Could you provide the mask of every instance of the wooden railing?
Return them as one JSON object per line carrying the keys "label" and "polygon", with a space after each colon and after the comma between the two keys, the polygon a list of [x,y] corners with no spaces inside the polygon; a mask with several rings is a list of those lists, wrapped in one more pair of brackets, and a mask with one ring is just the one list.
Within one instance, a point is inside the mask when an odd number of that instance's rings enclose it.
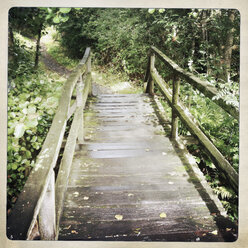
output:
{"label": "wooden railing", "polygon": [[[145,78],[145,82],[147,83],[146,93],[154,94],[154,81],[158,87],[158,88],[172,109],[171,134],[172,139],[178,139],[178,117],[185,124],[193,136],[195,136],[203,146],[216,166],[222,174],[230,183],[230,184],[237,194],[238,190],[238,174],[235,170],[210,140],[204,133],[194,119],[187,108],[179,101],[179,97],[180,81],[184,80],[213,101],[237,120],[239,119],[239,110],[233,106],[228,104],[221,98],[216,98],[217,92],[216,88],[211,85],[206,81],[200,79],[191,73],[186,71],[180,67],[159,50],[155,47],[152,46]],[[165,68],[172,71],[173,86],[172,95],[170,88],[159,74],[155,66],[155,55],[168,67]]]}
{"label": "wooden railing", "polygon": [[[81,142],[83,142],[83,111],[88,95],[91,91],[91,61],[90,48],[87,48],[83,58],[78,65],[74,72],[72,72],[64,85],[57,110],[52,123],[41,150],[37,158],[36,163],[29,176],[23,190],[20,194],[16,203],[7,221],[7,235],[9,239],[16,240],[29,240],[34,238],[34,232],[38,231],[41,239],[46,240],[53,240],[58,238],[59,222],[63,205],[63,199],[67,186],[70,169],[77,138]],[[71,126],[60,165],[56,181],[54,172],[55,164],[56,166],[68,119],[74,114],[73,120]],[[76,90],[76,101],[72,105],[72,96],[75,88]]]}

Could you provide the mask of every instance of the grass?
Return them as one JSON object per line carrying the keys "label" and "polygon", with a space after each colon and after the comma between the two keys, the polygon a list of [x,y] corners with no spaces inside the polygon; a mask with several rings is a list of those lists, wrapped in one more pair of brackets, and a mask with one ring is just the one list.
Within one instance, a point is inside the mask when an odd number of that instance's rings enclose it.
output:
{"label": "grass", "polygon": [[61,46],[59,40],[60,39],[58,34],[56,30],[52,27],[50,27],[46,29],[47,34],[42,37],[41,42],[44,43],[47,49],[48,54],[56,61],[61,65],[65,67],[70,70],[73,70],[77,65],[79,61],[79,60],[72,59],[67,56],[66,55],[66,50],[62,47]]}
{"label": "grass", "polygon": [[[110,92],[125,94],[139,94],[144,92],[144,89],[136,82],[130,81],[128,76],[123,72],[116,72],[111,68],[99,66],[94,64],[94,61],[92,61],[92,73],[93,81],[101,86],[109,88]],[[57,32],[54,27],[50,27],[46,30],[47,34],[42,37],[41,42],[46,45],[48,54],[60,64],[67,68],[67,69],[72,70],[76,67],[79,62],[79,60],[72,59],[66,56],[66,51],[60,44],[59,40],[60,38]]]}
{"label": "grass", "polygon": [[97,65],[93,65],[92,72],[93,81],[98,84],[105,87],[109,88],[112,92],[116,93],[125,94],[139,94],[144,92],[143,88],[139,86],[136,82],[130,81],[127,75],[123,72],[114,72],[110,69],[107,68],[109,67],[102,67]]}

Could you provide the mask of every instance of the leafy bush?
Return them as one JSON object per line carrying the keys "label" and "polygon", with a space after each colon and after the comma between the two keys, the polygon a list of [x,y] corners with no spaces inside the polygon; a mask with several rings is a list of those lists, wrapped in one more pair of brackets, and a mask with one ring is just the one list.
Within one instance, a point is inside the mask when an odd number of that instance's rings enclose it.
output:
{"label": "leafy bush", "polygon": [[55,111],[57,107],[62,85],[64,81],[59,78],[56,80],[51,79],[49,76],[40,71],[40,72],[32,76],[30,80],[28,80],[24,77],[20,77],[12,81],[12,88],[8,94],[8,155],[7,159],[8,163],[7,169],[8,173],[7,185],[8,201],[8,206],[11,207],[11,202],[15,201],[16,197],[25,183],[27,177],[35,162],[35,159],[40,150],[52,121]]}
{"label": "leafy bush", "polygon": [[9,56],[8,73],[8,77],[9,85],[11,88],[10,81],[20,76],[25,76],[26,78],[33,73],[34,63],[34,44],[31,43],[30,42],[28,46],[24,39],[21,39],[22,36],[15,33],[15,37],[14,42],[9,48]]}

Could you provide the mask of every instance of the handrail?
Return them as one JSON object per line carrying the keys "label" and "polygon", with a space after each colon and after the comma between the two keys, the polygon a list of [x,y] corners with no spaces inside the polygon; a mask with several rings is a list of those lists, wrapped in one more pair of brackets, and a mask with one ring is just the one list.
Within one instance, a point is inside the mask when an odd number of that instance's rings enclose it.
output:
{"label": "handrail", "polygon": [[[238,190],[238,174],[235,170],[216,147],[212,142],[204,133],[199,127],[194,118],[190,113],[188,109],[179,101],[179,78],[183,79],[202,92],[206,96],[211,98],[218,93],[217,91],[205,81],[198,78],[191,73],[187,72],[181,68],[174,62],[165,55],[159,50],[152,46],[151,49],[151,55],[149,59],[145,80],[147,83],[146,93],[153,94],[154,92],[154,82],[156,83],[159,89],[168,102],[172,109],[172,116],[171,139],[177,139],[178,135],[178,117],[186,125],[189,130],[200,142],[205,148],[210,157],[216,166],[224,175],[225,178],[229,180],[232,187],[237,194]],[[173,86],[172,95],[169,87],[159,74],[155,67],[155,54],[173,71]],[[218,100],[212,100],[216,103],[230,114],[237,119],[239,115],[238,110],[234,107],[225,103],[222,98]]]}
{"label": "handrail", "polygon": [[193,74],[189,72],[188,72],[180,67],[173,61],[164,54],[159,50],[156,47],[152,46],[151,48],[154,53],[171,69],[172,69],[174,74],[183,79],[193,86],[196,90],[197,89],[207,97],[209,98],[218,105],[224,110],[236,119],[239,120],[239,109],[234,106],[230,104],[228,104],[222,99],[224,98],[217,98],[216,96],[218,92],[216,88],[207,81],[199,78]]}
{"label": "handrail", "polygon": [[[89,93],[91,85],[91,63],[90,48],[87,48],[83,58],[80,62],[77,67],[70,75],[64,85],[57,110],[52,123],[41,150],[37,158],[36,163],[29,176],[7,221],[7,235],[9,239],[18,240],[32,239],[34,227],[38,224],[38,228],[40,233],[41,239],[48,240],[54,240],[57,235],[56,221],[58,223],[58,211],[56,208],[55,199],[58,199],[58,194],[63,193],[65,189],[59,192],[57,181],[55,186],[54,168],[56,164],[64,135],[68,118],[75,112],[71,130],[70,128],[69,138],[72,144],[71,149],[75,148],[76,140],[80,132],[78,127],[82,128],[83,116],[83,109]],[[78,81],[77,92],[77,105],[71,105],[71,98],[75,87]],[[65,150],[62,161],[71,161],[67,159],[68,155],[68,149]],[[61,178],[64,169],[62,162],[57,179]],[[63,184],[67,185],[66,180]],[[69,152],[73,153],[74,150]],[[69,168],[70,166],[67,162]]]}

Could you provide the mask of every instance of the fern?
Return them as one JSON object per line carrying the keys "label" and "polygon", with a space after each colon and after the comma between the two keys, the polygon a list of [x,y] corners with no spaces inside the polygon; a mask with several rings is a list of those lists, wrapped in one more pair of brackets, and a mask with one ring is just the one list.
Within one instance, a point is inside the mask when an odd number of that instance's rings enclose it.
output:
{"label": "fern", "polygon": [[220,196],[222,200],[227,200],[235,197],[235,194],[233,190],[225,187],[224,186],[221,186],[217,187],[213,189],[216,194]]}
{"label": "fern", "polygon": [[225,83],[216,85],[217,88],[219,89],[217,95],[212,98],[212,100],[217,100],[222,98],[228,105],[231,105],[237,108],[239,107],[239,86],[238,84],[231,81]]}

